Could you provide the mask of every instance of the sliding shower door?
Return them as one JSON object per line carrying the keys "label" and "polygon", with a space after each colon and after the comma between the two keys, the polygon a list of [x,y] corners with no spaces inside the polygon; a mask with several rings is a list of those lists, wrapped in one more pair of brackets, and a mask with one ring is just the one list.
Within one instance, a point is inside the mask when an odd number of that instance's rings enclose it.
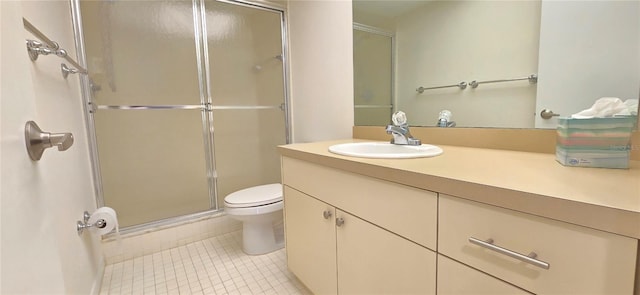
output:
{"label": "sliding shower door", "polygon": [[203,111],[200,93],[193,6],[190,1],[82,1],[81,5],[87,62],[93,91],[93,115],[99,160],[104,205],[114,208],[118,214],[120,225],[125,227],[206,210],[211,207],[205,145],[206,141],[203,131]]}
{"label": "sliding shower door", "polygon": [[389,124],[393,110],[394,100],[394,53],[393,49],[394,43],[394,35],[379,29],[354,23],[353,32],[354,87],[354,125],[364,125],[377,126]]}
{"label": "sliding shower door", "polygon": [[[286,143],[282,54],[282,18],[280,12],[231,3],[168,0],[164,1],[81,1],[81,7],[86,58],[92,92],[90,105],[96,141],[98,175],[97,184],[102,195],[99,203],[116,209],[121,227],[153,223],[157,221],[222,208],[222,197],[232,190],[254,185],[281,181],[276,146]],[[267,46],[271,59],[261,57]],[[267,21],[273,15],[277,20]]]}
{"label": "sliding shower door", "polygon": [[213,112],[215,161],[219,201],[222,206],[224,196],[236,190],[262,184],[280,182],[280,163],[276,145],[286,144],[285,119],[285,101],[283,63],[282,14],[276,11],[214,1],[205,1],[205,11],[207,46],[209,61],[209,81]]}

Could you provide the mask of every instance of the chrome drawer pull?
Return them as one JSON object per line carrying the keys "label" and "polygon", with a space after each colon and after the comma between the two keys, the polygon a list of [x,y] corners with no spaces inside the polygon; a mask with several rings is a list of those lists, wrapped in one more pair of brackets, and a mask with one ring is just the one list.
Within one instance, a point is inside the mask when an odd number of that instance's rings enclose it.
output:
{"label": "chrome drawer pull", "polygon": [[499,246],[495,245],[493,239],[489,239],[485,241],[480,240],[473,237],[471,237],[467,240],[471,243],[482,247],[505,255],[516,259],[533,265],[545,269],[550,269],[550,264],[546,262],[535,259],[538,255],[534,252],[532,252],[528,255],[524,255]]}

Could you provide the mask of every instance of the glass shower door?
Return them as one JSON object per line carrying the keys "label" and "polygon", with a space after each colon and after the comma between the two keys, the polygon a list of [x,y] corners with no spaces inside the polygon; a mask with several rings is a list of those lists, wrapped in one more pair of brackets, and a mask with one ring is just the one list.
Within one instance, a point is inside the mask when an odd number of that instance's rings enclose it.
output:
{"label": "glass shower door", "polygon": [[287,142],[284,71],[283,62],[282,13],[279,11],[243,5],[207,0],[205,4],[206,42],[209,61],[209,90],[213,111],[215,171],[219,205],[222,206],[224,197],[234,191],[256,185],[280,182],[280,164],[277,146]]}
{"label": "glass shower door", "polygon": [[377,126],[389,124],[393,110],[394,98],[393,83],[393,35],[372,27],[354,24],[353,34],[354,84],[354,125],[370,125]]}
{"label": "glass shower door", "polygon": [[207,112],[200,90],[194,17],[196,13],[192,1],[81,1],[87,62],[93,91],[92,104],[104,204],[117,210],[121,227],[136,225],[211,209],[213,196],[207,160],[209,152],[207,148],[208,138],[205,120]]}

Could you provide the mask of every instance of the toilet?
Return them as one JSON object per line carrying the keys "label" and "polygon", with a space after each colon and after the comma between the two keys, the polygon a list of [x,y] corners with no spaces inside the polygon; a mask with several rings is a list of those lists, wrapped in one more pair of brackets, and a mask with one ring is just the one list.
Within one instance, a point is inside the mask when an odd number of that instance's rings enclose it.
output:
{"label": "toilet", "polygon": [[256,255],[265,254],[280,249],[284,247],[283,204],[282,184],[278,183],[255,186],[231,193],[224,198],[225,212],[233,219],[241,221],[243,225],[242,233],[243,239],[243,251],[250,255]]}

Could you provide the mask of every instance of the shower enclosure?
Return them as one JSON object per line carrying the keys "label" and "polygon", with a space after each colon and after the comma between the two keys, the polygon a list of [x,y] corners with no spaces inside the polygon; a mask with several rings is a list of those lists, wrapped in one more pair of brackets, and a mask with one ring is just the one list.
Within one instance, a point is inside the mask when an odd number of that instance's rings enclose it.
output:
{"label": "shower enclosure", "polygon": [[88,107],[88,130],[93,142],[93,158],[98,205],[112,207],[117,211],[120,225],[126,228],[145,227],[156,223],[217,210],[223,207],[223,197],[236,190],[260,184],[280,182],[280,166],[276,146],[288,142],[288,121],[285,76],[284,16],[282,10],[239,1],[194,0],[190,1],[76,1],[73,6],[80,59],[87,67],[89,74],[84,80],[83,90]]}
{"label": "shower enclosure", "polygon": [[394,34],[374,27],[353,23],[354,93],[354,125],[368,125],[377,126],[389,124],[395,106],[394,91]]}

